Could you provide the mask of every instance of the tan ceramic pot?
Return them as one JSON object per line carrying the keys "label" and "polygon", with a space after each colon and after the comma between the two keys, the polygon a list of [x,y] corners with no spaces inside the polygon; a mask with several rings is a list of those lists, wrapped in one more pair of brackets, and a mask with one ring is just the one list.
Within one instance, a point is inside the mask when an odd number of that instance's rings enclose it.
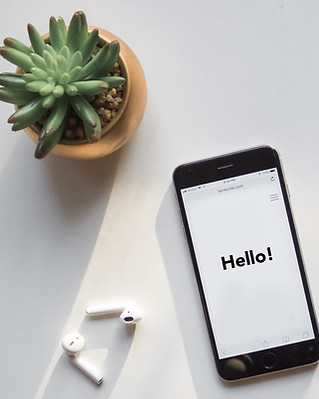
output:
{"label": "tan ceramic pot", "polygon": [[[120,44],[120,51],[119,62],[121,66],[123,74],[126,80],[123,100],[115,118],[110,123],[103,131],[101,139],[96,143],[91,144],[87,142],[80,143],[73,141],[61,141],[50,153],[67,158],[88,160],[103,157],[115,151],[124,145],[134,134],[142,120],[146,104],[147,96],[146,82],[143,70],[139,61],[136,56],[126,43],[113,34],[103,29],[98,28],[100,37],[107,42],[117,40]],[[36,144],[38,140],[38,134],[31,128],[26,128],[25,132]],[[95,27],[90,27],[91,31]]]}

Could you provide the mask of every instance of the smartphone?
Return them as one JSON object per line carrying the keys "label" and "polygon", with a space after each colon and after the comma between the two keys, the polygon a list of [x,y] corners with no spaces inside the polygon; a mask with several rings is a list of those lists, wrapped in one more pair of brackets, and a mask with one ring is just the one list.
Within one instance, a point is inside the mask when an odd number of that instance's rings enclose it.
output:
{"label": "smartphone", "polygon": [[232,381],[314,363],[319,360],[319,348],[318,327],[309,289],[300,247],[289,201],[289,197],[278,153],[272,146],[262,146],[182,165],[174,170],[173,179],[188,244],[219,375],[225,380]]}

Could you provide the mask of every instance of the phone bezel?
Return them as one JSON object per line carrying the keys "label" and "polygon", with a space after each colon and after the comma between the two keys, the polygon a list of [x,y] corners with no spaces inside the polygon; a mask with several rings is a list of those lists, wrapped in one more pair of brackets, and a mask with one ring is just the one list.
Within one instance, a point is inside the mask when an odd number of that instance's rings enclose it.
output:
{"label": "phone bezel", "polygon": [[[319,358],[319,335],[315,312],[311,297],[300,246],[290,204],[289,197],[281,164],[279,155],[276,149],[270,146],[261,146],[245,150],[181,165],[174,170],[173,179],[186,235],[205,316],[211,343],[219,375],[227,381],[231,381],[301,366],[317,362]],[[181,189],[255,172],[276,167],[277,169],[296,254],[310,316],[313,327],[315,338],[310,340],[232,357],[223,359],[219,358],[213,330],[211,323],[201,278],[182,197]]]}

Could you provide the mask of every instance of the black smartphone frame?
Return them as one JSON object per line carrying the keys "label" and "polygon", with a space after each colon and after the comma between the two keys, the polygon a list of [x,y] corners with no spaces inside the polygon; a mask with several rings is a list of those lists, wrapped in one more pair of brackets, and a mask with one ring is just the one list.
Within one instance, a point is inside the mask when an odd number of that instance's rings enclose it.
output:
{"label": "black smartphone frame", "polygon": [[[262,146],[182,165],[176,168],[173,173],[173,180],[186,236],[193,264],[213,352],[218,372],[224,380],[232,381],[315,363],[319,360],[319,335],[315,312],[312,301],[299,242],[289,200],[289,196],[278,152],[272,146]],[[211,323],[200,273],[197,261],[181,192],[182,189],[259,171],[273,168],[277,168],[282,192],[300,272],[315,338],[310,340],[245,354],[223,359],[219,358],[213,330]]]}

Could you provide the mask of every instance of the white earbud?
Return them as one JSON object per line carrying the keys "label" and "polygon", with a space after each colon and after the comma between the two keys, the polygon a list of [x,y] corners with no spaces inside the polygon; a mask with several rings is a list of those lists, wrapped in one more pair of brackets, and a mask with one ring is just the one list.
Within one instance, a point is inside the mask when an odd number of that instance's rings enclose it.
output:
{"label": "white earbud", "polygon": [[86,310],[86,315],[91,317],[98,316],[106,315],[119,314],[122,321],[126,324],[134,324],[141,320],[141,314],[137,309],[129,307],[125,307],[122,305],[111,305],[97,304],[89,306]]}
{"label": "white earbud", "polygon": [[77,354],[82,351],[85,345],[85,339],[82,335],[77,332],[71,332],[64,337],[62,341],[62,347],[69,355],[73,355]]}
{"label": "white earbud", "polygon": [[88,306],[86,310],[86,315],[91,317],[98,316],[107,315],[118,314],[122,313],[125,308],[125,306],[116,304],[114,305],[99,304],[95,304],[95,305]]}
{"label": "white earbud", "polygon": [[140,321],[142,317],[137,309],[127,308],[121,313],[120,317],[122,321],[126,324],[135,324],[139,321]]}
{"label": "white earbud", "polygon": [[101,384],[103,380],[103,376],[101,375],[100,371],[90,364],[84,359],[79,356],[79,354],[83,349],[85,344],[85,340],[83,336],[77,332],[71,332],[64,337],[62,341],[62,347],[67,355],[69,359],[72,363],[74,365],[86,375],[93,381],[97,384]]}

